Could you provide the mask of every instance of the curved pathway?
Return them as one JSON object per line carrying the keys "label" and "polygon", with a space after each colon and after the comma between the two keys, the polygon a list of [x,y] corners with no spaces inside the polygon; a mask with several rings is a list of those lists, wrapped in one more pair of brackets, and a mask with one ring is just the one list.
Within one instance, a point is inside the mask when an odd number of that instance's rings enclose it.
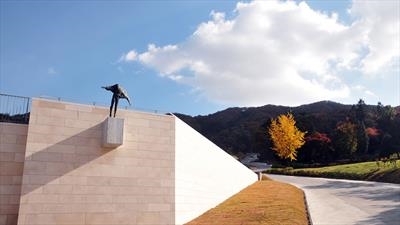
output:
{"label": "curved pathway", "polygon": [[319,178],[299,177],[267,174],[269,177],[275,180],[292,184],[304,190],[309,207],[310,214],[314,225],[400,225],[400,185],[384,183],[360,181],[343,180]]}

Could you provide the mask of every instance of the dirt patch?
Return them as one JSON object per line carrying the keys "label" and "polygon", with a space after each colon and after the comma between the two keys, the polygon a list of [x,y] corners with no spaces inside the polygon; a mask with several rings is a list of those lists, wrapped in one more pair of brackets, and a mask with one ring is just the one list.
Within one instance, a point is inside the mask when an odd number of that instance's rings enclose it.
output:
{"label": "dirt patch", "polygon": [[304,193],[299,189],[291,185],[270,180],[262,180],[248,187],[216,207],[208,211],[201,216],[185,225],[308,225],[308,221],[304,199]]}

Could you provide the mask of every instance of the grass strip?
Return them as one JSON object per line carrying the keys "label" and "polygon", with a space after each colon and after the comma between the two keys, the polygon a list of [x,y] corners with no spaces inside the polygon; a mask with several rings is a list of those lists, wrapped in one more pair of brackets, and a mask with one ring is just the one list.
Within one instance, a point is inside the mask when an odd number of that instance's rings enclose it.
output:
{"label": "grass strip", "polygon": [[299,189],[291,185],[271,180],[265,180],[257,182],[238,193],[216,207],[208,211],[194,220],[185,225],[308,225],[308,221],[304,199],[304,193]]}
{"label": "grass strip", "polygon": [[[383,165],[383,163],[379,164],[375,162],[365,162],[361,163],[357,163],[340,165],[323,167],[317,168],[304,168],[300,169],[282,168],[276,168],[268,170],[267,173],[275,174],[279,174],[299,176],[320,177],[340,179],[362,180],[383,182],[394,183],[400,184],[400,168],[389,165]],[[400,165],[400,160],[397,160],[397,164]]]}

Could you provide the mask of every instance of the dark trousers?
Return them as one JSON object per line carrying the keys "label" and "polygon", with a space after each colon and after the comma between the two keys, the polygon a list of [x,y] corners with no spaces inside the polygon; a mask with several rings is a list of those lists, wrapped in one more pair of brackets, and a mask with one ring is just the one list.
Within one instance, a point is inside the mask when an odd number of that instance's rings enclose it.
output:
{"label": "dark trousers", "polygon": [[113,94],[110,108],[110,115],[109,115],[111,118],[112,114],[112,109],[114,105],[114,117],[115,117],[118,105],[119,99],[119,97],[115,94]]}

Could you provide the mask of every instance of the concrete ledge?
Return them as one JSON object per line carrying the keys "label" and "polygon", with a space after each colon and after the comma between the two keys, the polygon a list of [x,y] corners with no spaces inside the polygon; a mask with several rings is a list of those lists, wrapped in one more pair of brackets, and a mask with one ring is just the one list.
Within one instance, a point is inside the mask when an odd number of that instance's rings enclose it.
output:
{"label": "concrete ledge", "polygon": [[108,148],[115,148],[122,145],[123,143],[123,139],[124,119],[120,118],[116,118],[108,117],[103,123],[103,137],[102,146]]}
{"label": "concrete ledge", "polygon": [[307,197],[304,191],[304,190],[301,189],[303,193],[304,197],[305,206],[307,215],[308,223],[308,225],[313,225],[313,223],[310,212],[309,205],[307,199]]}

